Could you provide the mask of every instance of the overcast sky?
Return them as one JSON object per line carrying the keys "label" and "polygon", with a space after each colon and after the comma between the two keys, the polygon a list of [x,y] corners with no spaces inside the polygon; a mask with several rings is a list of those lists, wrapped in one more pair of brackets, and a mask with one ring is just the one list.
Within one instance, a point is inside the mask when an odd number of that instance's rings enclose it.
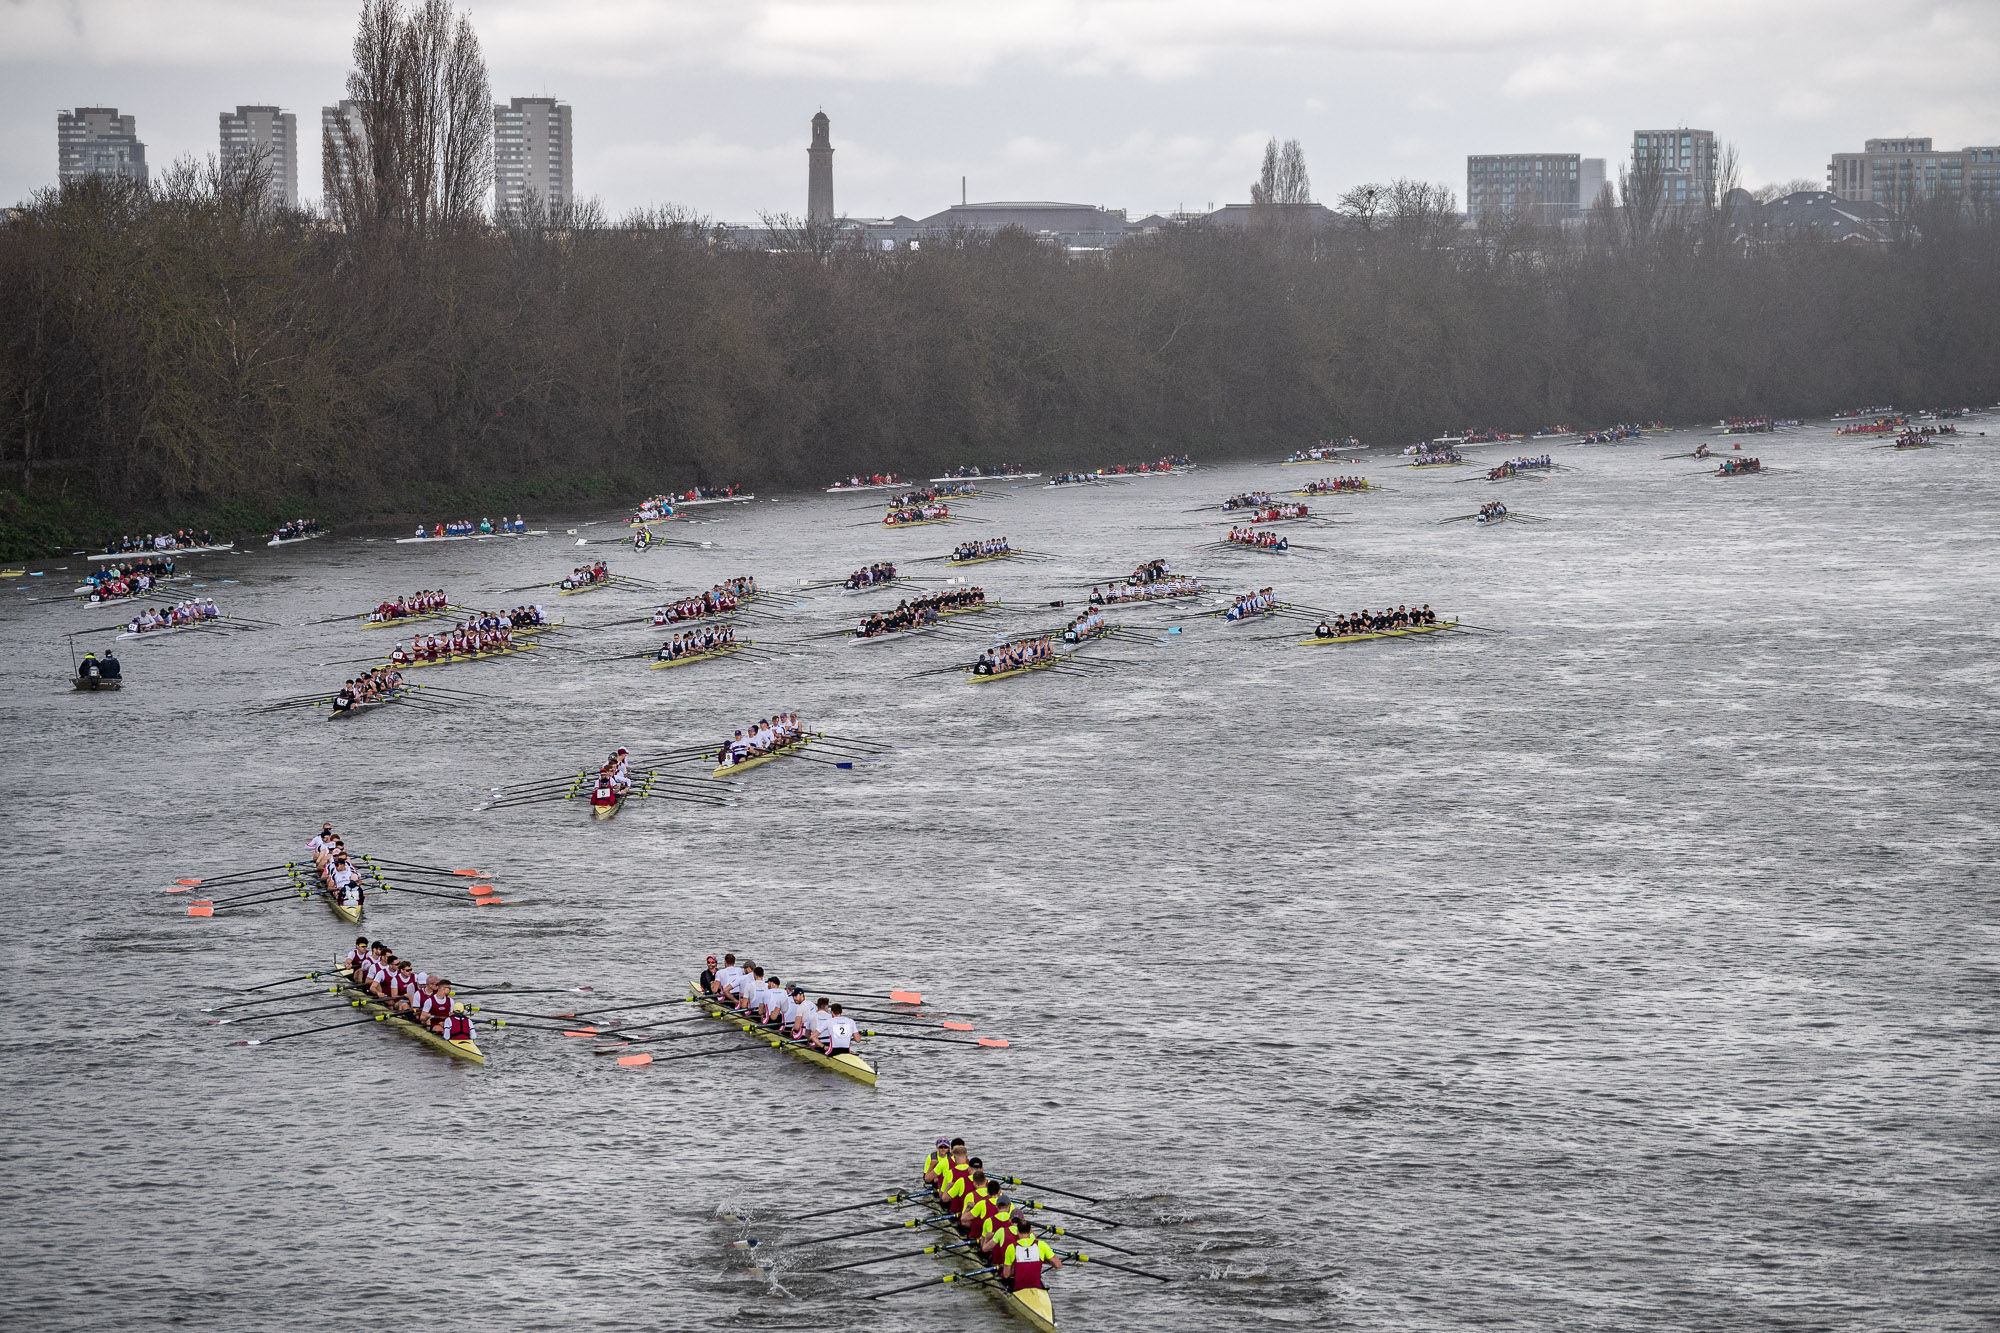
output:
{"label": "overcast sky", "polygon": [[[578,190],[613,210],[673,203],[728,222],[804,211],[809,117],[821,107],[832,117],[837,207],[851,216],[925,215],[958,200],[963,175],[973,200],[1056,199],[1148,212],[1245,200],[1266,137],[1299,138],[1321,200],[1363,181],[1412,175],[1449,184],[1462,199],[1466,154],[1523,151],[1626,158],[1633,129],[1694,125],[1738,146],[1747,183],[1824,178],[1828,155],[1872,136],[1931,135],[1941,148],[2000,144],[2000,0],[1377,0],[1368,4],[1295,0],[567,0],[483,0],[471,6],[497,97],[551,93],[573,105]],[[217,113],[238,104],[276,103],[300,115],[302,197],[319,196],[318,108],[341,95],[357,4],[337,0],[0,0],[0,201],[16,201],[54,181],[58,109],[109,104],[135,116],[155,170],[177,156],[215,151]]]}

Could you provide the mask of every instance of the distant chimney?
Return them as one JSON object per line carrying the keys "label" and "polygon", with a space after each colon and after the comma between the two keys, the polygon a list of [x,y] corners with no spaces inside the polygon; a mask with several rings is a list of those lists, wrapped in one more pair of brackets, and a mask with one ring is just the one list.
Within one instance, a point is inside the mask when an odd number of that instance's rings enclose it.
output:
{"label": "distant chimney", "polygon": [[830,121],[822,110],[812,118],[812,142],[809,148],[809,180],[807,210],[808,224],[830,224],[834,219],[832,157],[834,151],[830,143]]}

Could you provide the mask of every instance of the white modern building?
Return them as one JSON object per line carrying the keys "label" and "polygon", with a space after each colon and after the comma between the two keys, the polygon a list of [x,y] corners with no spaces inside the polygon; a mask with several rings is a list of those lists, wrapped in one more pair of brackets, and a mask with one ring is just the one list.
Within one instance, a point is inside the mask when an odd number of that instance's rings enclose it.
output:
{"label": "white modern building", "polygon": [[550,213],[567,209],[574,201],[573,159],[570,106],[550,97],[515,97],[505,106],[494,106],[494,179],[496,219],[519,215],[531,200]]}
{"label": "white modern building", "polygon": [[296,116],[275,106],[238,106],[231,112],[219,113],[220,160],[225,166],[238,167],[251,162],[260,162],[269,173],[271,201],[291,208],[298,205],[298,150]]}
{"label": "white modern building", "polygon": [[95,177],[125,178],[141,185],[149,183],[144,144],[136,138],[136,117],[119,113],[116,107],[80,107],[58,114],[59,181],[68,182]]}

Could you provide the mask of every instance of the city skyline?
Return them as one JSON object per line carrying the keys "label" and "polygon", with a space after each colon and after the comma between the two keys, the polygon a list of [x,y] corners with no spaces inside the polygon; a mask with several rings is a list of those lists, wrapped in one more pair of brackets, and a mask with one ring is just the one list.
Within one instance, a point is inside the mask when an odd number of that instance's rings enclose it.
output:
{"label": "city skyline", "polygon": [[[543,6],[496,2],[475,15],[498,102],[544,94],[574,107],[575,193],[611,211],[672,204],[724,222],[806,212],[800,165],[808,117],[823,107],[839,127],[840,212],[859,216],[922,215],[956,202],[962,175],[973,199],[1056,199],[1125,208],[1132,216],[1244,201],[1267,137],[1301,139],[1321,201],[1358,182],[1410,176],[1445,184],[1463,201],[1468,156],[1556,151],[1626,163],[1635,126],[1702,125],[1740,153],[1745,184],[1824,179],[1830,156],[1877,137],[1926,136],[1951,147],[2000,139],[2000,94],[1973,73],[2000,53],[1995,21],[1975,5],[1837,6],[1839,39],[1800,33],[1783,66],[1745,80],[1741,59],[1785,24],[1781,6],[1731,9],[1728,29],[1693,52],[1669,32],[1712,14],[1705,2],[1651,5],[1618,30],[1587,6],[1548,2],[1504,29],[1455,4],[1423,4],[1369,26],[1313,6],[1263,5],[1231,18],[1166,1],[1149,24],[1109,24],[1107,6],[1082,3],[978,14],[955,28],[928,6],[854,6],[856,32],[778,5]],[[274,4],[248,16],[235,6],[195,0],[167,26],[149,6],[88,0],[73,8],[30,0],[0,13],[0,201],[17,202],[56,179],[49,125],[57,109],[110,104],[139,119],[152,168],[215,152],[216,111],[235,105],[278,105],[312,120],[341,94],[354,15],[343,6]],[[298,147],[301,200],[319,198],[319,142],[308,133]],[[1880,76],[1904,48],[1929,71],[1916,89]],[[1450,36],[1431,36],[1424,21],[1454,21]],[[1042,32],[1054,10],[1075,21]]]}

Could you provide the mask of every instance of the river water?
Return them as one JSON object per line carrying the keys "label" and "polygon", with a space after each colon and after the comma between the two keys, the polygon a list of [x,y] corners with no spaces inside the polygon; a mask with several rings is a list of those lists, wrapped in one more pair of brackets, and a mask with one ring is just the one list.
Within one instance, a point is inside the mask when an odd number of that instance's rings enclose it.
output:
{"label": "river water", "polygon": [[[617,514],[532,517],[548,538],[410,547],[355,527],[314,543],[192,562],[225,611],[290,627],[127,644],[121,695],[72,695],[61,635],[122,614],[36,601],[63,572],[0,592],[0,711],[8,786],[4,1214],[14,1221],[0,1314],[36,1329],[400,1327],[1003,1330],[1006,1314],[957,1285],[862,1300],[943,1271],[928,1257],[816,1276],[805,1269],[923,1244],[907,1233],[785,1244],[912,1215],[878,1207],[788,1229],[772,1221],[909,1185],[932,1136],[962,1134],[995,1167],[1100,1200],[1085,1227],[1170,1284],[1092,1268],[1053,1279],[1065,1329],[1992,1328],[1996,1284],[1995,632],[2000,542],[1992,441],[1900,454],[1813,428],[1753,442],[1770,475],[1710,480],[1687,433],[1554,452],[1567,469],[1545,480],[1462,484],[1470,469],[1231,466],[1094,488],[1007,487],[960,510],[987,522],[885,533],[858,496],[773,496],[665,530],[712,546],[619,554]],[[565,650],[418,673],[492,698],[442,714],[386,709],[341,725],[247,705],[330,685],[387,634],[315,621],[423,587],[490,605],[589,556],[677,589],[747,572],[782,592],[880,558],[909,559],[998,533],[1056,558],[974,567],[991,597],[1044,604],[1148,558],[1336,610],[1423,601],[1486,630],[1308,651],[1277,626],[1206,621],[1090,649],[1117,669],[983,684],[921,671],[968,657],[972,638],[855,649],[819,634],[888,599],[789,592],[741,632],[794,655],[657,672],[606,656],[659,642],[644,625],[574,633]],[[464,981],[590,987],[605,1004],[675,995],[706,952],[743,952],[821,986],[920,989],[1008,1049],[877,1042],[881,1083],[869,1089],[770,1051],[625,1069],[558,1033],[480,1029],[491,1063],[474,1069],[370,1026],[244,1048],[197,1012],[243,987],[323,966],[352,934],[309,902],[192,920],[166,884],[289,860],[324,819],[374,855],[494,875],[504,907],[398,896],[372,901],[368,932]],[[897,749],[849,771],[790,759],[755,770],[727,809],[648,800],[599,825],[574,803],[478,812],[482,789],[593,764],[605,751],[706,743],[775,708]],[[1389,489],[1310,503],[1337,523],[1295,527],[1290,554],[1208,553],[1226,493],[1358,471]],[[644,612],[650,593],[547,598],[577,628]],[[1495,497],[1544,522],[1440,523]],[[247,1026],[267,1034],[338,1020],[337,1010]],[[1171,611],[1139,610],[1122,622],[1172,628]],[[1048,608],[986,623],[1051,625]]]}

